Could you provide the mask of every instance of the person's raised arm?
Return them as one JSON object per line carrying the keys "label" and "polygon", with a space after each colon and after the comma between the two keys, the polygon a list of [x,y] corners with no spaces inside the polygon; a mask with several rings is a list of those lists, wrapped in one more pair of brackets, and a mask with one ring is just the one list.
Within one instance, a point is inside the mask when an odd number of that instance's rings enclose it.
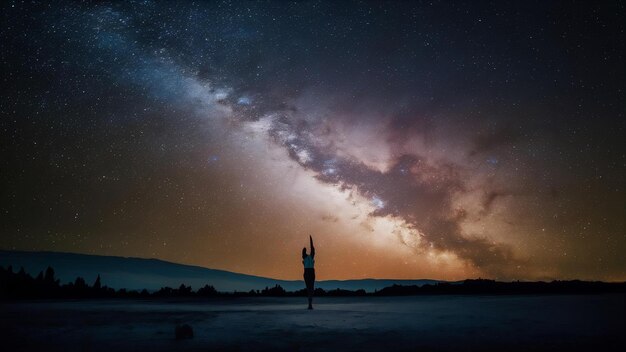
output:
{"label": "person's raised arm", "polygon": [[314,257],[315,255],[315,249],[313,243],[312,236],[310,236],[310,242],[311,252],[311,256]]}

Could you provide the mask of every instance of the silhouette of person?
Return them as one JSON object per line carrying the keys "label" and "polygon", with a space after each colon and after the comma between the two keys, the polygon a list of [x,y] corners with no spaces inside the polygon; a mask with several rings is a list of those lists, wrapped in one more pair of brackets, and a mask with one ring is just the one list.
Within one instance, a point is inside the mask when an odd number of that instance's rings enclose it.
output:
{"label": "silhouette of person", "polygon": [[314,263],[315,249],[313,245],[313,241],[310,235],[310,242],[311,252],[308,256],[306,246],[302,250],[302,254],[304,269],[304,278],[306,285],[309,303],[308,308],[309,310],[313,309],[312,303],[314,291],[315,276]]}

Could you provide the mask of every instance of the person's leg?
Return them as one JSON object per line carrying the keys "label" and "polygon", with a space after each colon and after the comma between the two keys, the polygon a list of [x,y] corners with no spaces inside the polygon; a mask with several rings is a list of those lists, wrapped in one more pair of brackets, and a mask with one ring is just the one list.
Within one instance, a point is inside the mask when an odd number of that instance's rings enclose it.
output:
{"label": "person's leg", "polygon": [[308,290],[309,300],[309,309],[313,309],[312,304],[314,293],[315,276],[315,272],[312,270],[310,270],[309,275],[309,282],[310,282]]}
{"label": "person's leg", "polygon": [[312,309],[312,304],[313,290],[314,292],[313,285],[313,281],[310,276],[311,275],[308,275],[307,280],[307,288],[308,300],[309,306],[308,304],[308,309]]}
{"label": "person's leg", "polygon": [[307,270],[304,275],[307,291],[308,300],[309,304],[308,309],[312,309],[312,300],[314,292],[314,275],[311,271]]}

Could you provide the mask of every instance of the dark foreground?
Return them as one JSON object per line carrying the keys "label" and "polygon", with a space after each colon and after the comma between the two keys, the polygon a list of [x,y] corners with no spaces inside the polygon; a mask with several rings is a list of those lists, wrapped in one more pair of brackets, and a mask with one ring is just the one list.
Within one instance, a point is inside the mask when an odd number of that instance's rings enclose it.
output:
{"label": "dark foreground", "polygon": [[[344,350],[349,351],[376,351],[380,350],[431,351],[538,350],[542,351],[565,350],[620,350],[625,344],[625,294],[601,295],[523,296],[437,296],[317,298],[316,310],[307,312],[304,298],[246,298],[181,301],[163,300],[137,301],[129,300],[24,302],[0,304],[1,350],[81,351],[120,351],[139,350],[158,351],[181,350],[214,351],[255,351],[259,350],[314,351]],[[174,339],[175,325],[182,323],[191,324],[195,335],[194,339],[178,341]]]}

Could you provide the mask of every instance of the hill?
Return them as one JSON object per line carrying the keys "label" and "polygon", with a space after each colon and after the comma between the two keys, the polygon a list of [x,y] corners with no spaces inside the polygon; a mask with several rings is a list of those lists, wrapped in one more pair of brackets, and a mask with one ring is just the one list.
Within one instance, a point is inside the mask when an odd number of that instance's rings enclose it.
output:
{"label": "hill", "polygon": [[[53,267],[58,278],[64,283],[72,281],[77,277],[82,277],[90,284],[100,274],[103,284],[116,289],[125,288],[131,290],[147,289],[153,291],[165,286],[177,287],[182,283],[198,288],[207,284],[214,286],[218,291],[228,292],[233,291],[246,291],[279,285],[289,292],[303,289],[304,283],[300,280],[281,280],[189,265],[179,264],[156,259],[92,255],[72,253],[15,251],[0,250],[0,266],[13,266],[14,270],[19,270],[22,266],[26,272],[34,276],[49,266]],[[325,290],[339,289],[350,290],[364,289],[369,292],[394,285],[418,286],[440,282],[435,280],[356,279],[358,280],[330,280],[316,282],[316,286]]]}

